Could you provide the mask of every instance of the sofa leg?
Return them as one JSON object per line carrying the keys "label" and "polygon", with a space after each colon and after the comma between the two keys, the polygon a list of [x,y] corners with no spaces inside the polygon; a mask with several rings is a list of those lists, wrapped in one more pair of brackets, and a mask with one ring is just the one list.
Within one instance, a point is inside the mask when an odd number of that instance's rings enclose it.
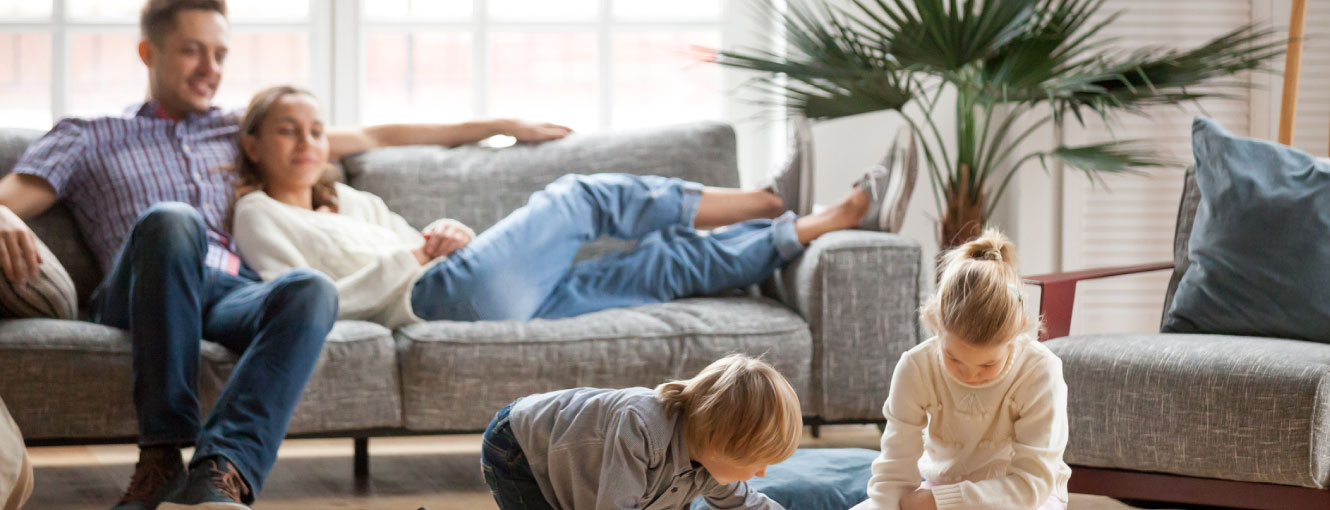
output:
{"label": "sofa leg", "polygon": [[815,439],[820,438],[820,425],[815,424],[810,426],[811,430],[810,431],[811,436]]}
{"label": "sofa leg", "polygon": [[356,437],[354,440],[354,476],[357,487],[362,489],[367,487],[369,480],[369,437]]}

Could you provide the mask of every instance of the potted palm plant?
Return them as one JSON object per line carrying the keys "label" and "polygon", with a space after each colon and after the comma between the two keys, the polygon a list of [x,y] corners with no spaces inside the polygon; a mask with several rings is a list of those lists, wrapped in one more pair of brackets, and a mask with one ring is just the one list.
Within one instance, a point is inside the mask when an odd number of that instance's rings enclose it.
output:
{"label": "potted palm plant", "polygon": [[[1273,31],[1247,24],[1193,49],[1151,48],[1125,52],[1097,35],[1117,16],[1095,17],[1105,0],[855,0],[846,8],[833,7],[820,0],[791,0],[783,12],[768,4],[757,10],[785,29],[789,51],[784,54],[755,50],[715,51],[711,59],[721,65],[764,73],[747,83],[758,91],[782,95],[780,106],[809,119],[824,120],[882,110],[895,110],[909,124],[921,146],[938,210],[940,245],[945,249],[977,236],[1023,163],[1055,159],[1095,180],[1099,174],[1132,172],[1173,163],[1156,155],[1146,142],[1116,139],[1107,143],[1022,150],[1022,143],[1041,127],[1070,117],[1083,124],[1087,114],[1109,121],[1119,114],[1143,114],[1146,106],[1186,102],[1222,94],[1223,87],[1246,84],[1233,75],[1257,68],[1283,50]],[[954,115],[955,146],[947,148],[938,120]],[[938,110],[943,90],[955,91],[955,112]],[[922,115],[904,115],[905,105],[915,103]]]}

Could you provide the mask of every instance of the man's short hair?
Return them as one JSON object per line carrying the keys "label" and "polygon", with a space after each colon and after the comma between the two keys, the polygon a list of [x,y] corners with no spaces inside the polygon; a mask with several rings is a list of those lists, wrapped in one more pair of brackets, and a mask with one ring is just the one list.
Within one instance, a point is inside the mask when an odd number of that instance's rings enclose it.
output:
{"label": "man's short hair", "polygon": [[178,12],[188,10],[205,10],[218,12],[225,17],[227,13],[225,0],[147,0],[141,12],[140,21],[141,34],[144,39],[159,47],[166,36],[176,29]]}

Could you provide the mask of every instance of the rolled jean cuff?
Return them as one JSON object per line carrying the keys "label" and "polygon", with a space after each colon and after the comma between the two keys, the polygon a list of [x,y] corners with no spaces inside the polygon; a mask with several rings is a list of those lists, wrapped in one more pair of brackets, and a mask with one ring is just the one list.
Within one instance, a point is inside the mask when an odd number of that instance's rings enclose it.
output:
{"label": "rolled jean cuff", "polygon": [[681,192],[680,223],[690,228],[694,228],[694,222],[699,208],[703,193],[704,185],[696,182],[684,181],[680,186]]}
{"label": "rolled jean cuff", "polygon": [[803,253],[806,247],[799,241],[797,232],[795,228],[795,221],[799,217],[792,211],[788,211],[773,220],[772,229],[773,243],[782,262],[788,262]]}

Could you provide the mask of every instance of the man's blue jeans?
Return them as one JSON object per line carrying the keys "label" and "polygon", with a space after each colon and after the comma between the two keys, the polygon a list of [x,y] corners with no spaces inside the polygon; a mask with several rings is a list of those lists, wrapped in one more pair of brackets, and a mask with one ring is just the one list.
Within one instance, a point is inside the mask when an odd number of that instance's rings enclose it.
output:
{"label": "man's blue jeans", "polygon": [[[566,175],[530,197],[530,201],[425,273],[415,284],[411,297],[414,314],[426,320],[520,320],[569,317],[604,309],[658,303],[692,295],[708,294],[761,282],[804,250],[794,230],[794,215],[745,222],[702,233],[692,228],[703,186],[674,178],[612,174]],[[582,245],[603,235],[639,241],[636,248],[573,264],[575,255]]]}
{"label": "man's blue jeans", "polygon": [[[139,421],[139,445],[144,446],[196,444],[195,460],[218,454],[237,467],[254,495],[261,490],[287,429],[292,414],[337,316],[337,293],[328,277],[310,270],[296,269],[268,283],[229,274],[204,266],[207,238],[203,218],[193,207],[180,203],[159,203],[151,207],[139,218],[110,273],[94,295],[93,318],[98,323],[131,331],[133,346],[133,395]],[[197,387],[201,337],[216,342],[241,355],[208,420],[200,427]]]}

